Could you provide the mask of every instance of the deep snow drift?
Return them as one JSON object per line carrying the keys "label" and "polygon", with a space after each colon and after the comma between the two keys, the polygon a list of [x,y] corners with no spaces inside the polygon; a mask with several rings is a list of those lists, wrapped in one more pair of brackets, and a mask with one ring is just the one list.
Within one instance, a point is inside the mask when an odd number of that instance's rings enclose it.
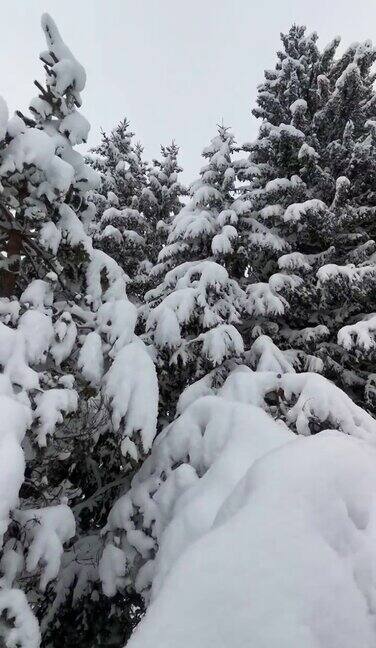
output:
{"label": "deep snow drift", "polygon": [[298,437],[271,451],[256,461],[223,504],[209,532],[188,547],[175,564],[129,644],[130,648],[243,648],[250,645],[254,648],[374,648],[376,641],[375,611],[376,473],[375,468],[376,452],[367,442],[333,431],[325,431],[312,437]]}

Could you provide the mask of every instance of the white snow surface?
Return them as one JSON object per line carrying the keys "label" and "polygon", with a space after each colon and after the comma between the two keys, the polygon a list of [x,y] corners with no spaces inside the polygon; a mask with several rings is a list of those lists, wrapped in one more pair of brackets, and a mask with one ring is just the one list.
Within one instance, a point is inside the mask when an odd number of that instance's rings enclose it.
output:
{"label": "white snow surface", "polygon": [[[108,398],[112,412],[112,421],[115,429],[119,429],[123,421],[122,435],[123,439],[122,450],[125,455],[130,450],[129,440],[133,442],[131,447],[135,450],[134,443],[139,433],[143,452],[147,452],[150,448],[156,432],[156,425],[158,409],[158,384],[155,366],[142,341],[136,338],[124,346],[117,354],[110,368],[104,378],[103,394]],[[124,440],[128,441],[124,446]]]}
{"label": "white snow surface", "polygon": [[91,385],[95,386],[99,385],[103,374],[104,361],[102,347],[102,341],[100,336],[96,331],[92,331],[86,336],[83,344],[80,350],[77,364],[83,376]]}
{"label": "white snow surface", "polygon": [[[250,465],[260,456],[271,449],[290,440],[293,436],[286,427],[275,422],[260,408],[211,395],[199,398],[186,407],[182,415],[158,436],[151,453],[134,479],[130,490],[116,502],[109,516],[106,531],[122,535],[122,564],[127,561],[131,572],[137,571],[136,588],[148,599],[151,584],[154,597],[159,590],[167,574],[184,549],[209,529],[221,504]],[[106,591],[116,591],[116,573],[113,569],[114,580],[111,586],[107,575],[105,585]],[[133,516],[136,510],[141,515],[142,525],[135,523]]]}
{"label": "white snow surface", "polygon": [[75,535],[76,529],[75,519],[72,511],[65,503],[38,509],[18,510],[14,512],[15,518],[21,526],[23,531],[26,535],[28,550],[26,561],[26,570],[32,572],[41,564],[40,590],[45,591],[47,584],[58,575],[63,551],[63,543],[68,541]]}
{"label": "white snow surface", "polygon": [[[77,60],[62,39],[55,23],[49,14],[46,13],[42,15],[41,24],[45,35],[48,51],[41,53],[41,58],[52,65],[53,77],[49,77],[49,81],[60,95],[63,95],[70,86],[79,93],[84,89],[86,82],[86,73],[84,68]],[[52,57],[51,52],[57,60],[56,63]]]}
{"label": "white snow surface", "polygon": [[37,434],[37,441],[40,447],[45,447],[47,444],[47,437],[53,435],[57,424],[63,423],[63,413],[68,414],[77,410],[78,404],[78,395],[76,391],[72,389],[48,389],[47,391],[36,395],[35,400],[37,406],[34,412],[34,418],[38,421]]}
{"label": "white snow surface", "polygon": [[354,347],[362,349],[364,352],[368,352],[375,347],[376,314],[370,314],[364,319],[355,324],[342,327],[338,332],[337,339],[338,343],[346,349],[349,350]]}
{"label": "white snow surface", "polygon": [[67,192],[73,181],[74,175],[74,167],[59,157],[55,153],[55,144],[54,139],[45,132],[37,129],[28,129],[27,131],[18,135],[9,143],[2,157],[2,163],[0,166],[0,177],[17,171],[22,172],[26,165],[34,165],[39,169],[44,172],[45,180],[39,184],[37,192],[38,197],[45,195],[52,202],[55,198],[55,191],[59,194],[63,195]]}
{"label": "white snow surface", "polygon": [[128,645],[132,648],[210,648],[217,646],[224,648],[349,648],[373,648],[376,642],[375,612],[376,608],[375,588],[376,494],[375,450],[367,442],[332,431],[325,431],[309,438],[298,437],[265,454],[251,466],[242,480],[240,473],[237,485],[222,505],[209,529],[182,553],[167,576],[161,589]]}
{"label": "white snow surface", "polygon": [[0,589],[0,614],[6,613],[8,618],[12,620],[14,625],[5,634],[5,644],[6,648],[39,648],[41,639],[38,622],[28,604],[25,594],[20,589]]}
{"label": "white snow surface", "polygon": [[9,513],[17,504],[19,491],[24,479],[25,460],[21,444],[27,429],[31,424],[31,412],[27,406],[17,401],[13,394],[12,388],[6,376],[1,375],[0,390],[0,409],[1,413],[0,428],[0,547],[2,546],[3,536],[7,529],[9,522]]}

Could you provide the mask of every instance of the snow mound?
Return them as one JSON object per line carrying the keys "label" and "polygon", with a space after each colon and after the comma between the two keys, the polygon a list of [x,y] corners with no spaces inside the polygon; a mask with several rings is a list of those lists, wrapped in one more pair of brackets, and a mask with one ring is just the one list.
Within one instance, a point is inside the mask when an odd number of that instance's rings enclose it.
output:
{"label": "snow mound", "polygon": [[[206,396],[199,399],[186,408],[181,416],[174,422],[156,439],[151,454],[133,480],[131,489],[117,501],[110,513],[106,529],[111,543],[112,534],[121,536],[121,552],[115,552],[121,562],[117,571],[111,566],[114,579],[111,585],[108,573],[104,583],[105,590],[115,592],[117,580],[121,570],[121,565],[127,562],[129,571],[135,579],[136,589],[148,598],[148,590],[153,584],[153,596],[159,590],[171,567],[187,546],[203,535],[210,527],[221,505],[239,480],[254,461],[270,450],[290,440],[293,436],[284,425],[274,421],[262,409],[212,396]],[[112,549],[104,559],[111,558],[111,565],[115,554]]]}
{"label": "snow mound", "polygon": [[299,438],[267,454],[254,464],[221,508],[210,531],[187,549],[172,569],[162,589],[128,644],[130,648],[208,648],[214,646],[241,648],[250,645],[255,648],[373,648],[376,641],[376,631],[374,622],[376,573],[375,565],[376,515],[376,494],[375,451],[365,442],[329,430],[309,438]]}

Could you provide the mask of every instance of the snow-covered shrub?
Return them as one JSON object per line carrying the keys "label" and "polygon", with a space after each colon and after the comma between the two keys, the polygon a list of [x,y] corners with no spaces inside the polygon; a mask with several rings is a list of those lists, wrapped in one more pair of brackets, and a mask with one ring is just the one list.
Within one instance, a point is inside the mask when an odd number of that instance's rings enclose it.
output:
{"label": "snow-covered shrub", "polygon": [[[376,633],[373,621],[375,578],[375,494],[376,490],[375,449],[366,442],[328,430],[309,438],[297,438],[264,455],[252,465],[228,497],[223,498],[219,511],[202,537],[192,543],[174,564],[162,587],[129,644],[130,648],[163,648],[222,645],[240,648],[250,644],[255,648],[352,648],[358,645],[369,648],[375,645]],[[215,484],[221,489],[221,478]]]}
{"label": "snow-covered shrub", "polygon": [[231,371],[221,387],[216,387],[207,380],[202,380],[187,388],[179,400],[178,409],[180,416],[163,430],[154,443],[151,455],[133,479],[131,487],[115,504],[111,511],[104,532],[110,545],[120,537],[120,543],[116,548],[118,571],[112,570],[114,580],[105,584],[107,591],[115,592],[131,585],[148,600],[150,586],[153,595],[158,592],[172,564],[189,544],[208,530],[221,502],[240,479],[245,470],[259,457],[281,444],[293,440],[294,434],[310,436],[330,428],[367,441],[374,447],[376,443],[376,421],[335,385],[315,372],[297,373],[284,354],[267,338],[258,338],[247,356],[254,369],[240,365]]}
{"label": "snow-covered shrub", "polygon": [[[119,569],[125,566],[135,588],[148,599],[151,585],[154,593],[158,591],[171,566],[188,545],[201,536],[209,529],[221,504],[239,479],[253,462],[268,451],[293,438],[286,426],[273,421],[261,408],[228,400],[213,395],[199,398],[185,409],[178,419],[169,425],[157,439],[151,454],[133,480],[131,489],[117,501],[111,511],[104,531],[109,546],[120,533],[120,544],[116,552],[116,563]],[[108,584],[108,572],[105,583],[107,591],[115,592],[117,587],[124,587],[128,582],[124,578],[118,582],[118,571],[113,570],[112,586]],[[106,552],[101,560],[108,561]]]}

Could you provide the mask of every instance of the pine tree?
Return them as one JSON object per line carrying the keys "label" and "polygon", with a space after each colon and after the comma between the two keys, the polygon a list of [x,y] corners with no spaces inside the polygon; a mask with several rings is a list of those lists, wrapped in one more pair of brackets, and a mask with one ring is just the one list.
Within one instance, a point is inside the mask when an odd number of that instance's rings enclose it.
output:
{"label": "pine tree", "polygon": [[94,154],[89,159],[93,166],[101,174],[101,183],[99,193],[106,201],[109,192],[115,195],[121,208],[132,207],[139,199],[146,182],[146,166],[142,159],[143,148],[139,143],[133,144],[134,133],[129,130],[129,121],[124,119],[108,134],[102,131],[102,139],[99,145],[91,149]]}
{"label": "pine tree", "polygon": [[[319,371],[329,372],[322,359],[335,343],[337,322],[330,322],[330,301],[324,283],[343,275],[366,291],[370,270],[346,265],[344,270],[327,261],[339,261],[342,255],[363,253],[357,238],[360,218],[372,215],[372,160],[359,152],[372,150],[372,128],[359,108],[371,101],[368,72],[373,56],[368,47],[354,47],[338,61],[334,61],[336,41],[321,54],[316,47],[316,36],[305,38],[303,28],[294,27],[283,40],[288,55],[281,53],[276,73],[267,73],[268,82],[260,91],[260,111],[265,119],[258,140],[248,147],[251,154],[248,163],[232,161],[233,139],[223,128],[203,153],[209,162],[192,188],[190,203],[173,219],[166,247],[162,249],[154,275],[165,277],[159,287],[146,295],[151,308],[146,323],[159,367],[163,415],[173,419],[164,429],[128,490],[113,506],[105,528],[106,542],[101,561],[102,584],[109,597],[129,586],[153,604],[131,645],[162,645],[166,635],[184,643],[185,630],[186,600],[193,606],[200,592],[185,587],[191,571],[199,564],[197,584],[215,581],[227,605],[228,588],[223,588],[222,568],[229,563],[229,579],[234,576],[236,593],[243,567],[256,574],[260,563],[247,553],[246,542],[239,558],[230,551],[233,538],[242,537],[239,514],[245,521],[253,503],[257,524],[249,527],[249,539],[261,546],[267,563],[270,549],[275,547],[274,517],[287,529],[284,546],[291,551],[290,506],[279,493],[284,486],[296,505],[297,538],[301,538],[303,505],[310,539],[318,519],[325,549],[320,555],[327,555],[327,516],[334,500],[348,528],[348,508],[343,506],[358,491],[348,479],[352,453],[362,447],[363,460],[374,453],[375,420]],[[236,326],[245,303],[249,313],[242,330],[250,348],[242,355],[244,365],[229,359],[237,353],[210,355],[204,339],[221,332],[223,324],[207,315],[217,314],[218,303],[221,315],[235,305]],[[367,160],[367,183],[350,203],[351,173],[343,179],[348,141],[353,139],[357,159]],[[340,332],[340,339],[348,349],[355,340],[369,350],[376,325],[372,317]],[[197,610],[197,640],[209,645],[206,636],[219,636],[214,622],[203,632],[201,608]],[[365,78],[357,99],[351,87],[353,71],[350,64],[354,57]],[[217,292],[210,295],[201,270],[204,263],[212,272]],[[342,532],[330,534],[331,549],[343,558]],[[271,640],[262,605],[256,635]],[[277,587],[287,570],[277,546]],[[218,557],[213,536],[223,541],[225,524],[228,530],[223,553]],[[329,484],[336,496],[327,503],[320,482]],[[211,606],[208,614],[222,624],[222,607]],[[264,592],[264,562],[255,585]],[[234,179],[236,173],[244,185],[238,199]],[[313,440],[294,442],[294,435],[316,435]],[[263,503],[272,502],[271,515],[263,518]],[[265,478],[264,492],[256,498],[260,476]],[[326,87],[325,74],[332,80],[328,96],[318,86]],[[235,278],[249,287],[246,301]],[[245,606],[249,603],[249,581],[244,582]],[[275,471],[280,456],[280,480],[276,486]],[[303,597],[312,591],[301,578]],[[372,475],[372,461],[366,460],[367,478]],[[302,637],[300,623],[291,638]],[[243,637],[252,641],[254,625]],[[364,494],[362,490],[357,505],[363,510]],[[358,539],[353,560],[359,565]],[[295,586],[295,555],[292,550],[293,581]],[[274,623],[276,609],[272,606],[269,623]],[[363,480],[362,470],[357,470],[356,483]],[[300,614],[302,600],[297,595],[296,608]],[[286,444],[286,453],[278,454],[278,446]],[[336,618],[337,600],[329,612]],[[257,540],[267,538],[267,551]],[[367,537],[364,555],[370,560]],[[244,618],[252,618],[254,603]],[[316,628],[317,614],[313,614],[312,627]],[[125,574],[117,568],[127,562]],[[362,177],[354,175],[355,187]],[[227,522],[236,517],[233,529]],[[176,623],[174,609],[181,613]],[[290,470],[298,479],[290,481]],[[285,462],[291,450],[293,460]],[[286,633],[283,616],[282,633]]]}
{"label": "pine tree", "polygon": [[[374,456],[376,421],[330,381],[315,373],[296,373],[287,351],[282,352],[264,335],[255,341],[246,359],[254,370],[245,365],[234,368],[220,387],[212,386],[195,393],[188,388],[179,403],[179,416],[166,427],[153,447],[150,455],[132,481],[131,488],[118,499],[110,513],[106,527],[106,544],[102,559],[103,584],[110,596],[125,586],[114,567],[125,556],[128,577],[132,587],[148,602],[156,602],[171,570],[185,555],[187,574],[191,567],[186,550],[212,529],[231,492],[236,501],[244,491],[244,471],[262,458],[282,444],[294,444],[294,435],[310,436],[324,430],[323,439],[329,437],[342,448],[340,436],[355,448],[353,437],[364,440],[357,446]],[[315,480],[313,488],[315,505],[321,477],[314,462],[312,468]],[[275,475],[271,471],[266,489],[275,487]],[[278,488],[289,481],[285,463],[283,469],[285,476]],[[305,473],[299,478],[299,488],[305,488]],[[270,518],[264,518],[262,528],[270,529]],[[328,479],[332,482],[335,466],[331,465]],[[354,487],[345,480],[352,494]],[[252,557],[246,556],[244,568]],[[309,462],[309,444],[305,461]],[[342,458],[339,449],[338,462]]]}
{"label": "pine tree", "polygon": [[[32,120],[19,113],[9,120],[5,102],[0,102],[0,149],[2,261],[0,311],[0,395],[4,429],[0,436],[0,525],[1,555],[0,610],[17,620],[1,629],[6,641],[24,645],[22,637],[28,636],[27,648],[38,648],[40,630],[27,601],[31,601],[48,646],[61,631],[62,610],[73,604],[76,637],[90,640],[90,617],[96,614],[96,641],[101,635],[110,607],[98,588],[99,530],[121,485],[127,484],[137,462],[148,452],[155,433],[158,395],[155,369],[143,342],[133,334],[138,313],[126,296],[126,276],[116,261],[94,246],[87,229],[90,191],[96,186],[97,176],[73,147],[87,139],[89,124],[78,110],[86,80],[85,71],[62,40],[54,21],[46,14],[41,21],[49,50],[40,55],[46,70],[46,86],[36,82],[40,95],[31,101]],[[121,598],[117,604],[129,613],[129,624],[136,610]],[[97,598],[94,610],[85,607],[91,597]],[[149,407],[140,406],[145,397]],[[66,554],[63,545],[70,543]]]}
{"label": "pine tree", "polygon": [[159,252],[166,243],[170,225],[174,217],[179,213],[183,206],[181,199],[186,193],[186,188],[180,183],[178,175],[183,171],[178,162],[179,149],[173,140],[170,146],[161,146],[161,160],[153,160],[152,164],[147,171],[147,186],[143,189],[141,198],[144,213],[147,218],[149,238],[148,243],[148,259],[155,265]]}
{"label": "pine tree", "polygon": [[161,278],[159,285],[146,294],[146,339],[154,345],[157,365],[160,372],[161,413],[168,417],[173,417],[177,400],[184,387],[210,374],[213,379],[228,360],[241,356],[243,349],[241,336],[235,326],[239,322],[242,309],[243,292],[227,270],[237,253],[237,205],[234,196],[235,171],[232,156],[235,146],[233,135],[226,128],[220,126],[217,135],[202,153],[207,163],[201,171],[199,179],[191,185],[189,202],[175,217],[171,224],[167,242],[159,254],[159,261],[152,271],[153,280]]}
{"label": "pine tree", "polygon": [[134,133],[129,130],[129,123],[125,118],[111,131],[110,136],[102,132],[102,142],[91,151],[96,155],[88,159],[95,169],[99,171],[101,179],[100,188],[91,196],[96,207],[96,217],[97,225],[93,234],[96,244],[118,262],[130,278],[129,293],[139,294],[139,275],[143,270],[143,264],[147,258],[147,241],[148,225],[141,208],[141,195],[147,183],[146,171],[148,167],[142,158],[143,150],[139,143],[133,144]]}
{"label": "pine tree", "polygon": [[322,51],[318,50],[316,33],[306,37],[304,27],[293,26],[286,35],[282,35],[283,51],[279,52],[275,70],[265,72],[265,80],[259,89],[254,115],[263,119],[257,140],[244,148],[250,152],[248,162],[238,173],[245,186],[241,199],[245,207],[242,227],[247,233],[247,253],[250,263],[248,270],[247,309],[249,314],[243,332],[248,343],[261,334],[268,334],[280,348],[288,350],[297,370],[318,370],[339,384],[360,403],[374,411],[369,360],[351,351],[351,335],[345,339],[342,330],[375,309],[373,302],[374,284],[375,147],[374,117],[376,104],[371,67],[376,58],[376,54],[370,43],[354,44],[339,58],[334,57],[340,39],[336,39]]}

